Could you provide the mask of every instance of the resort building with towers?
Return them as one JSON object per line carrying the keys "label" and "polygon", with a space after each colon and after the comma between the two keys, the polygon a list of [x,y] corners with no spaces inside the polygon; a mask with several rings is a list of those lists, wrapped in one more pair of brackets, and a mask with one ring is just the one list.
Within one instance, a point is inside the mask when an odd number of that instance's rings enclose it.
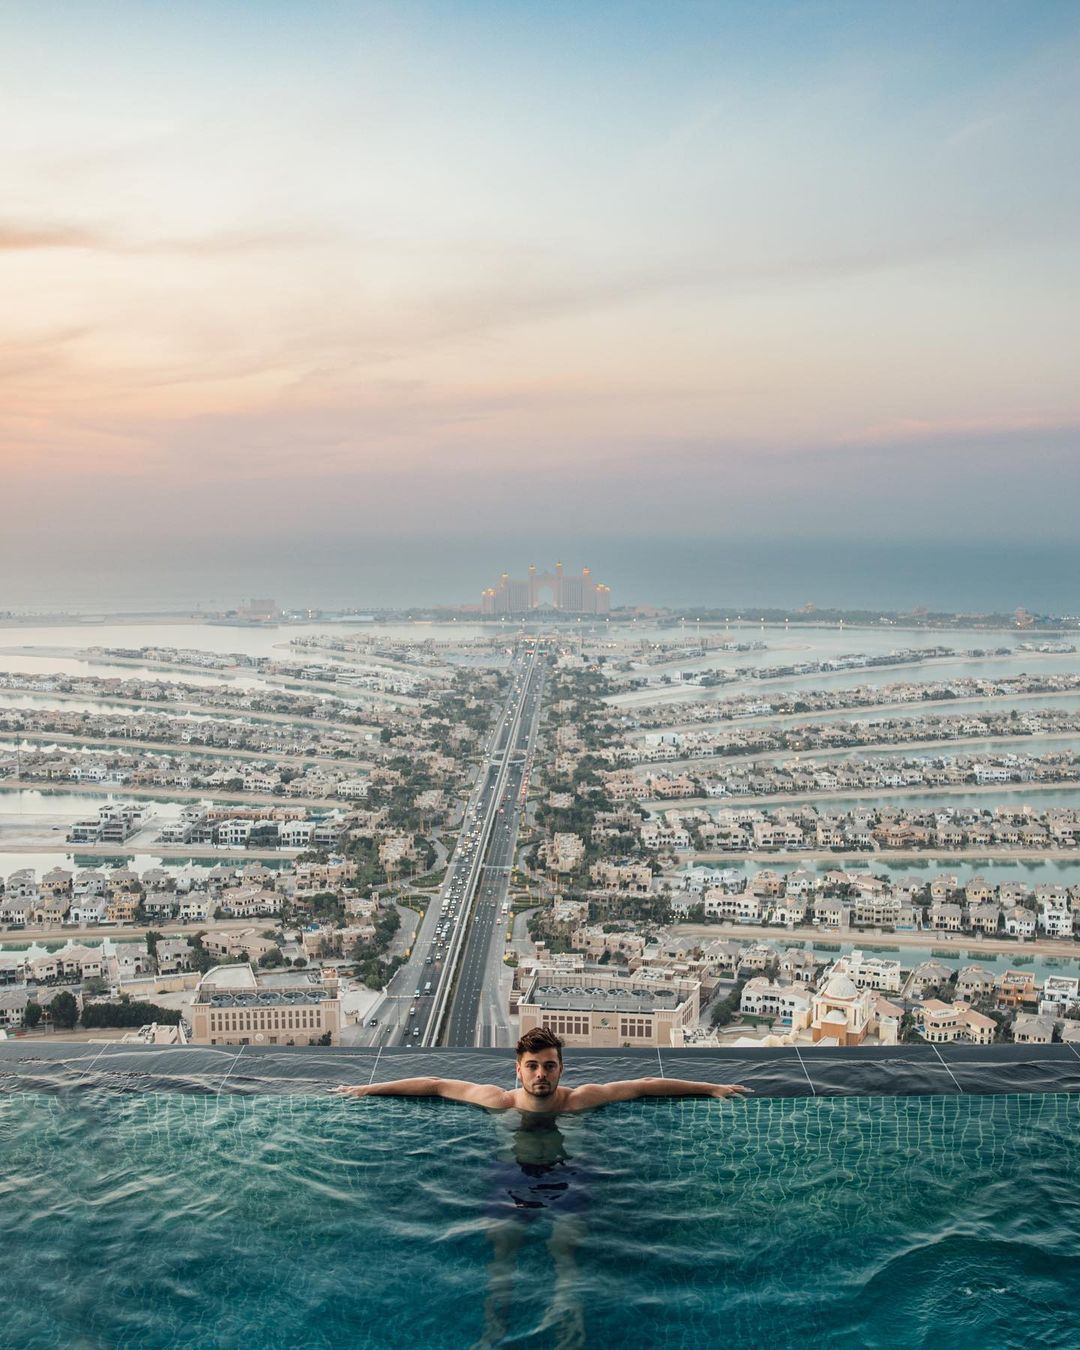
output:
{"label": "resort building with towers", "polygon": [[557,562],[554,573],[538,571],[535,565],[530,566],[525,580],[512,579],[508,573],[503,573],[497,585],[483,590],[481,597],[481,610],[484,615],[527,615],[534,612],[555,612],[578,615],[607,615],[610,610],[610,588],[604,584],[593,580],[589,567],[583,567],[580,575],[565,574],[562,562]]}

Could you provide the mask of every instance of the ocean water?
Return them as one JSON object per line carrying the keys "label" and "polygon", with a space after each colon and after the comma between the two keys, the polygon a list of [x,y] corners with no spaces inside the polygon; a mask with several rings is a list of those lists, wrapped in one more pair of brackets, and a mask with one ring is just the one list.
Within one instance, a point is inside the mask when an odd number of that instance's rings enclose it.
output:
{"label": "ocean water", "polygon": [[6,1350],[315,1347],[612,1346],[834,1347],[1073,1347],[1080,1343],[1080,1097],[1062,1095],[632,1102],[544,1129],[521,1129],[522,1119],[434,1101],[94,1092],[62,1095],[14,1094],[0,1099],[0,1188],[5,1222],[0,1334]]}
{"label": "ocean water", "polygon": [[[630,711],[642,705],[672,704],[674,716],[680,703],[720,702],[751,697],[766,702],[819,690],[835,692],[865,687],[881,689],[898,684],[931,684],[955,680],[977,679],[998,680],[1013,679],[1025,674],[1044,676],[1061,674],[1076,675],[1080,670],[1079,652],[1071,654],[1047,655],[1016,652],[1008,657],[968,659],[896,666],[892,668],[863,668],[828,674],[814,673],[796,676],[741,680],[714,687],[677,683],[667,686],[658,683],[609,696],[609,701],[615,708]],[[874,644],[860,642],[861,634],[853,630],[849,649],[861,652]],[[783,660],[775,656],[773,661],[763,660],[762,665],[783,664]],[[726,665],[721,655],[714,663],[718,668]]]}
{"label": "ocean water", "polygon": [[638,605],[795,608],[810,602],[825,607],[1010,612],[1018,606],[1059,615],[1080,613],[1080,546],[1076,543],[898,541],[782,538],[762,525],[758,535],[666,538],[638,533],[606,538],[593,531],[576,535],[493,534],[478,539],[429,534],[400,538],[291,533],[288,542],[247,540],[242,551],[229,539],[216,549],[208,540],[194,554],[187,542],[146,544],[136,568],[118,555],[107,532],[66,551],[61,545],[27,569],[12,547],[0,608],[63,608],[75,612],[144,611],[179,606],[235,607],[245,595],[273,596],[285,605],[368,608],[441,604],[474,604],[504,569],[523,577],[531,561],[548,568],[560,557],[572,573],[589,564],[596,579],[611,586],[613,606]]}

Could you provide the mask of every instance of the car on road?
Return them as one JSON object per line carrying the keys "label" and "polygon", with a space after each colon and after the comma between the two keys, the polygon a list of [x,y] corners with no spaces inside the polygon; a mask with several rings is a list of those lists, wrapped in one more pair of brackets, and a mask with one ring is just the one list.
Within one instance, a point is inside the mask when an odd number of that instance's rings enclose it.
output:
{"label": "car on road", "polygon": [[368,1021],[368,1027],[374,1027],[378,1025],[378,1018],[370,1018]]}

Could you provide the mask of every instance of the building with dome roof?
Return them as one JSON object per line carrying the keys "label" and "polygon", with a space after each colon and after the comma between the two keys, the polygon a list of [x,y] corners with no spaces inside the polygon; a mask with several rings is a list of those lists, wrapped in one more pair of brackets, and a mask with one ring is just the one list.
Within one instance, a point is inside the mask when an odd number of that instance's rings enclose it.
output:
{"label": "building with dome roof", "polygon": [[824,1040],[835,1041],[839,1046],[860,1045],[872,1029],[875,996],[868,990],[860,990],[843,970],[834,970],[818,993],[814,995],[812,1002],[811,1036],[814,1043]]}

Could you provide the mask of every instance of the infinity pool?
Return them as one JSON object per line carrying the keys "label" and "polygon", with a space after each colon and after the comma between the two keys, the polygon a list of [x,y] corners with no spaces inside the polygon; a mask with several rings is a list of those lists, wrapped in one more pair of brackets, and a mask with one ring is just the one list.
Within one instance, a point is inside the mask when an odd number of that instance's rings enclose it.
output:
{"label": "infinity pool", "polygon": [[353,1103],[321,1095],[199,1095],[157,1091],[107,1092],[13,1092],[0,1097],[1,1343],[6,1350],[207,1347],[357,1347],[568,1346],[759,1347],[818,1346],[967,1348],[1080,1346],[1080,1097],[1071,1094],[760,1098],[743,1102],[650,1099],[559,1120],[555,1129],[524,1129],[521,1117],[437,1101],[378,1098]]}

